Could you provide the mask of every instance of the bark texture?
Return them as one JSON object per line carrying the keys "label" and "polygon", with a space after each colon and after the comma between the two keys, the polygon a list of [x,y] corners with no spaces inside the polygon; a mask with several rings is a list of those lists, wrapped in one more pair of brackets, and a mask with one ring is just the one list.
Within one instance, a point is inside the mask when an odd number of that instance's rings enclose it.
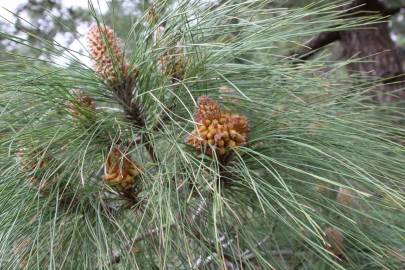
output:
{"label": "bark texture", "polygon": [[[376,101],[383,103],[391,102],[401,100],[405,100],[405,73],[402,65],[401,54],[391,38],[387,19],[382,18],[378,23],[374,23],[360,28],[348,31],[332,32],[323,33],[307,42],[305,48],[292,55],[296,58],[302,60],[308,59],[320,49],[326,45],[339,40],[343,48],[343,56],[345,60],[353,59],[357,59],[347,66],[349,74],[358,75],[366,79],[377,81],[370,93]],[[377,13],[382,16],[393,15],[401,9],[387,9],[384,4],[377,0],[357,0],[343,7],[348,12],[344,15],[349,18],[353,18],[361,16],[369,16]]]}

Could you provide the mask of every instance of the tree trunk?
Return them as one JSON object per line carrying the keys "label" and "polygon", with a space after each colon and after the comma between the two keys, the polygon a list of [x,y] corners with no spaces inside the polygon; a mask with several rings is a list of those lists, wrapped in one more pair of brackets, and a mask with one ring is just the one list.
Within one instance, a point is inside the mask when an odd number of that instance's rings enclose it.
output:
{"label": "tree trunk", "polygon": [[[343,55],[345,59],[358,59],[359,61],[352,62],[347,67],[349,73],[379,81],[374,88],[372,93],[379,102],[389,102],[405,98],[405,93],[404,72],[399,51],[390,36],[390,32],[387,21],[383,21],[376,24],[370,25],[361,29],[340,32],[340,41],[343,48]],[[353,10],[354,16],[361,16],[376,12],[385,15],[387,10],[384,5],[377,0],[372,0],[368,1],[356,1],[350,5],[354,6],[363,3],[363,5]]]}
{"label": "tree trunk", "polygon": [[[360,75],[363,79],[377,81],[370,93],[376,101],[383,103],[401,100],[405,100],[405,73],[402,65],[401,56],[399,50],[391,39],[387,19],[385,18],[378,22],[354,30],[335,32],[325,32],[307,42],[305,48],[294,53],[291,56],[297,59],[302,60],[308,59],[321,48],[335,41],[340,41],[343,48],[343,57],[347,60],[357,60],[347,65],[348,73],[354,75]],[[341,8],[348,11],[344,16],[348,18],[353,18],[378,14],[385,16],[392,15],[400,11],[400,8],[396,9],[387,9],[382,3],[377,0],[357,0]]]}

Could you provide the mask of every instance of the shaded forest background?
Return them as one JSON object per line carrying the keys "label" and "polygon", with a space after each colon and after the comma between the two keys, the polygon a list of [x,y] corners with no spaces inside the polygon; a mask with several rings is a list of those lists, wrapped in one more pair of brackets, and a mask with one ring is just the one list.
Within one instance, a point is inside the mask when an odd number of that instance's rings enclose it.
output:
{"label": "shaded forest background", "polygon": [[[346,61],[347,74],[338,74],[344,76],[348,75],[355,78],[354,82],[359,80],[370,85],[368,92],[377,103],[388,103],[405,99],[405,0],[388,1],[378,0],[354,0],[337,2],[336,9],[341,11],[342,16],[355,19],[361,17],[367,18],[374,17],[379,18],[372,23],[364,24],[363,28],[348,31],[328,32],[302,40],[301,45],[291,41],[291,47],[286,46],[285,51],[280,50],[280,58],[290,57],[299,61],[316,59],[320,57],[335,61]],[[136,19],[144,16],[151,5],[166,5],[177,4],[174,0],[160,1],[145,0],[141,1],[122,0],[118,1],[90,1],[88,8],[74,6],[72,2],[60,0],[26,0],[17,6],[15,10],[4,11],[9,13],[0,20],[0,31],[22,38],[16,41],[0,34],[0,50],[6,52],[0,56],[0,60],[21,55],[31,56],[57,65],[70,65],[77,61],[91,67],[91,62],[86,51],[86,41],[84,36],[92,21],[92,13],[98,13],[103,15],[105,24],[112,25],[119,36],[127,36],[127,30],[132,28]],[[322,3],[322,1],[301,0],[275,0],[265,8],[279,10],[300,7],[310,7]],[[205,2],[213,8],[218,7],[228,1],[222,0]],[[131,46],[130,41],[125,41],[126,46]]]}
{"label": "shaded forest background", "polygon": [[[68,48],[83,61],[86,61],[87,54],[85,50],[85,34],[92,21],[92,16],[88,9],[72,5],[68,1],[58,0],[26,0],[17,6],[16,10],[5,10],[3,6],[7,0],[0,0],[0,6],[3,14],[10,13],[0,18],[0,30],[7,33],[17,35],[28,40],[31,45],[31,49],[16,42],[11,42],[4,37],[0,36],[0,50],[8,53],[1,53],[0,59],[6,59],[15,54],[29,54],[34,57],[58,63],[63,62],[63,55],[66,51],[61,50],[61,59],[52,59],[54,52],[50,52],[46,47],[59,46]],[[124,35],[125,29],[129,29],[138,16],[142,16],[154,1],[150,0],[135,1],[131,0],[121,0],[117,1],[107,1],[107,5],[101,7],[99,2],[93,1],[94,9],[103,13],[106,24],[113,25],[119,35]],[[389,34],[399,49],[402,64],[405,65],[405,7],[405,0],[380,1],[392,12],[384,17],[389,25]],[[287,8],[310,5],[318,1],[304,0],[276,0],[267,8]],[[332,52],[331,59],[339,59],[342,53],[342,49],[338,42],[326,52]],[[218,1],[208,1],[214,6],[219,4]],[[374,2],[372,1],[358,1],[358,5],[362,2]],[[174,1],[165,1],[169,3]]]}

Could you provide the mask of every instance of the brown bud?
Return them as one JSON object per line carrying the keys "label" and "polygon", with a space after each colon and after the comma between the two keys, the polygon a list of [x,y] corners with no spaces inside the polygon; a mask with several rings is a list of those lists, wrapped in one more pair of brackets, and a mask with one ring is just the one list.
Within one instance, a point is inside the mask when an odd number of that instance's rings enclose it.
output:
{"label": "brown bud", "polygon": [[124,153],[116,147],[111,150],[111,151],[107,157],[105,164],[103,179],[106,183],[111,185],[121,190],[129,189],[134,187],[137,177],[141,174],[142,170],[141,166],[137,164],[131,159],[129,155]]}
{"label": "brown bud", "polygon": [[[183,80],[186,71],[188,59],[187,58],[184,47],[180,42],[175,47],[163,53],[158,60],[158,67],[162,74],[169,76],[172,80],[174,82]],[[159,32],[155,34],[157,40],[159,40],[161,34]],[[159,27],[156,31],[160,31]]]}
{"label": "brown bud", "polygon": [[67,102],[67,108],[72,117],[77,118],[81,116],[83,111],[81,110],[87,110],[88,112],[95,113],[96,109],[96,107],[95,103],[90,96],[86,95],[83,90],[77,89],[73,89],[69,91],[72,95],[74,99],[74,101]]}
{"label": "brown bud", "polygon": [[330,227],[326,227],[324,230],[325,237],[326,243],[326,249],[336,256],[336,257],[340,257],[343,255],[344,245],[344,239],[342,235],[339,231],[334,228]]}
{"label": "brown bud", "polygon": [[339,203],[346,206],[352,206],[354,201],[354,198],[353,193],[351,190],[341,187],[340,187],[337,193],[336,200]]}

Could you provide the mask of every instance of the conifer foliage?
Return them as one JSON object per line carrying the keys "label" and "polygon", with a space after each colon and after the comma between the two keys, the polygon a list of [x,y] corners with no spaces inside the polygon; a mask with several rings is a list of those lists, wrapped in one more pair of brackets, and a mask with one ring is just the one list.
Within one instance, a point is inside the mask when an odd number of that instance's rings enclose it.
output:
{"label": "conifer foliage", "polygon": [[[393,105],[379,107],[363,94],[366,86],[355,84],[339,71],[345,63],[331,63],[320,58],[297,66],[285,53],[307,37],[318,33],[361,26],[362,21],[349,20],[336,12],[336,3],[327,2],[289,10],[270,7],[271,0],[225,1],[214,4],[196,0],[182,0],[173,2],[159,1],[134,23],[131,29],[115,29],[90,5],[95,20],[88,33],[88,54],[94,65],[89,68],[72,56],[67,67],[18,55],[0,67],[0,269],[400,269],[404,266],[405,154],[403,145],[405,130],[398,119],[405,113]],[[67,48],[57,48],[48,52],[57,56]],[[4,34],[9,40],[25,44],[24,40]]]}

